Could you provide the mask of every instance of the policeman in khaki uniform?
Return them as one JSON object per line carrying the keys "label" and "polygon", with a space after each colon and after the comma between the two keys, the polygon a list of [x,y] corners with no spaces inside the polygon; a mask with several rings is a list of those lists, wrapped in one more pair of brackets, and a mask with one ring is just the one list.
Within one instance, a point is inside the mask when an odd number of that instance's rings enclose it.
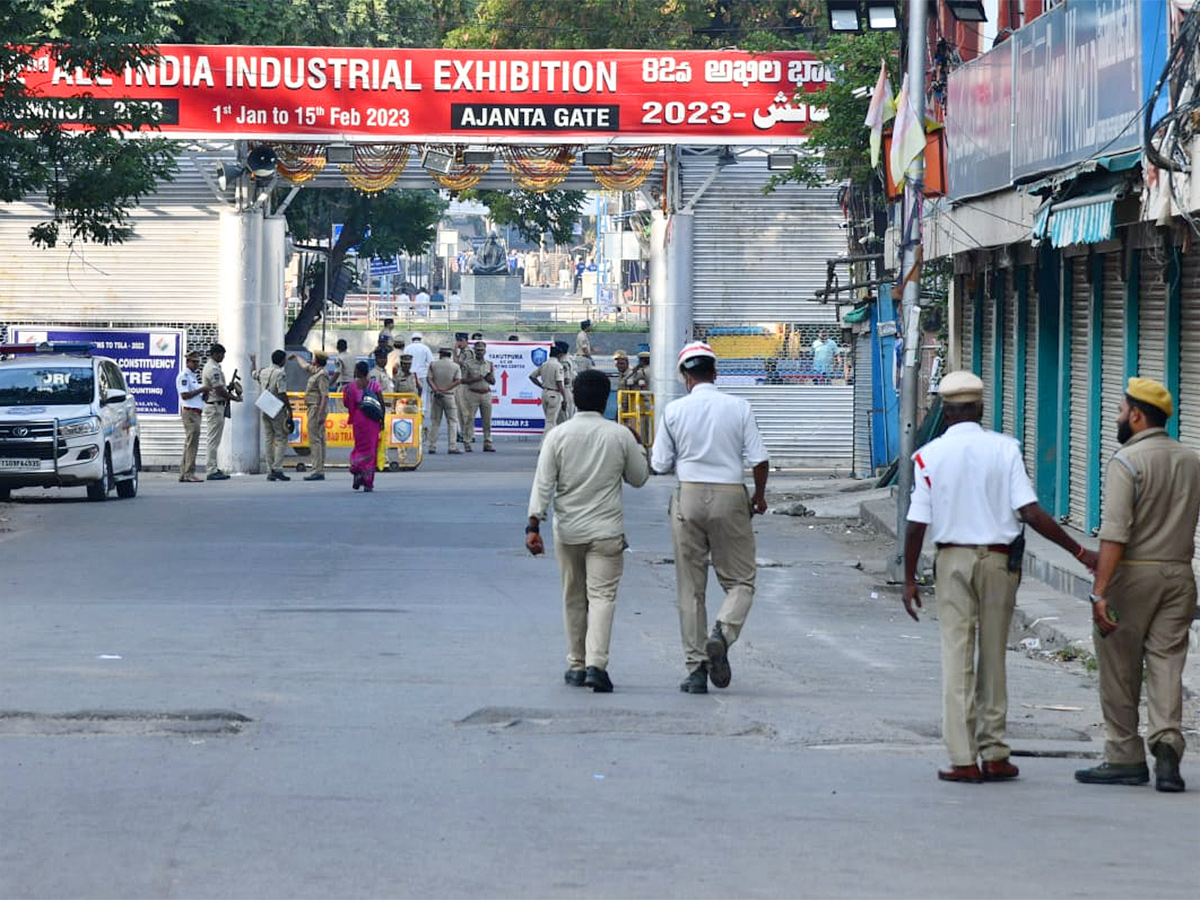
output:
{"label": "policeman in khaki uniform", "polygon": [[1009,761],[1010,749],[1005,741],[1007,708],[1006,663],[1007,639],[1020,577],[1021,520],[1089,567],[1095,565],[1095,553],[1080,546],[1040,507],[1025,469],[1018,440],[981,428],[983,381],[968,371],[946,373],[939,386],[947,428],[944,434],[913,454],[914,479],[905,538],[905,609],[915,621],[920,604],[915,572],[928,526],[936,546],[935,583],[941,639],[943,690],[943,737],[952,765],[938,770],[939,780],[976,783],[1016,778],[1020,771]]}
{"label": "policeman in khaki uniform", "polygon": [[180,469],[179,481],[187,483],[198,483],[202,479],[195,477],[195,462],[198,446],[201,423],[205,407],[205,391],[196,375],[201,355],[198,351],[189,351],[186,356],[186,368],[179,373],[176,380],[177,391],[180,401],[180,411],[184,432],[184,446]]}
{"label": "policeman in khaki uniform", "polygon": [[329,403],[330,377],[326,367],[328,361],[325,353],[318,351],[313,354],[312,364],[295,354],[289,355],[309,376],[306,385],[305,395],[308,441],[313,472],[303,477],[305,481],[322,481],[326,478],[323,473],[325,460],[326,440],[326,421]]}
{"label": "policeman in khaki uniform", "polygon": [[[1178,767],[1186,745],[1182,732],[1182,673],[1187,657],[1189,628],[1197,607],[1197,588],[1191,564],[1195,552],[1194,539],[1200,508],[1200,457],[1165,433],[1165,424],[1174,411],[1173,397],[1162,384],[1146,378],[1130,378],[1117,416],[1118,438],[1122,445],[1108,464],[1105,477],[1100,549],[1091,598],[1098,640],[1094,641],[1099,667],[1099,692],[1106,728],[1105,762],[1074,774],[1079,782],[1101,784],[1147,784],[1146,744],[1155,758],[1156,789],[1167,793],[1186,789]],[[1146,684],[1148,728],[1144,744],[1138,730],[1143,670]]]}
{"label": "policeman in khaki uniform", "polygon": [[548,433],[559,424],[559,416],[565,401],[566,387],[564,370],[559,359],[565,350],[565,344],[555,341],[551,348],[549,357],[528,379],[542,391],[542,403],[545,422],[544,434]]}
{"label": "policeman in khaki uniform", "polygon": [[278,414],[274,416],[261,415],[266,438],[266,454],[269,471],[267,481],[288,481],[292,480],[282,470],[282,463],[286,451],[291,422],[290,402],[287,395],[284,367],[287,356],[283,349],[272,351],[271,364],[258,369],[256,354],[250,354],[252,376],[259,384],[263,392],[273,394],[283,405]]}
{"label": "policeman in khaki uniform", "polygon": [[638,363],[629,377],[628,381],[630,390],[650,391],[650,352],[641,350],[637,355]]}
{"label": "policeman in khaki uniform", "polygon": [[[413,357],[411,353],[403,352],[399,358],[399,367],[395,374],[393,386],[396,393],[414,395],[419,398],[421,394],[421,386],[419,378],[412,370]],[[410,415],[415,414],[420,408],[420,400],[407,399],[403,400],[397,399],[395,412]],[[408,461],[407,448],[401,446],[398,450],[399,461],[401,465],[406,465]]]}
{"label": "policeman in khaki uniform", "polygon": [[[465,362],[473,357],[472,342],[467,332],[455,332],[455,339],[451,359],[462,368]],[[466,409],[469,399],[466,386],[462,384],[456,389],[456,399],[458,410],[458,441],[460,445],[464,443],[467,432]],[[472,447],[466,446],[465,450],[470,451]]]}
{"label": "policeman in khaki uniform", "polygon": [[483,431],[483,451],[496,452],[492,440],[492,416],[491,387],[495,382],[493,363],[486,359],[486,343],[481,340],[475,343],[471,356],[464,355],[460,364],[462,371],[463,410],[460,417],[466,430],[461,436],[466,451],[471,452],[475,434],[474,421],[476,409],[480,413]]}
{"label": "policeman in khaki uniform", "polygon": [[202,370],[201,383],[204,393],[206,405],[204,419],[206,435],[206,480],[229,480],[229,475],[218,468],[218,449],[223,435],[226,405],[232,400],[221,366],[227,350],[219,343],[214,343],[210,346],[209,357]]}
{"label": "policeman in khaki uniform", "polygon": [[591,319],[586,319],[580,322],[580,331],[576,337],[575,350],[575,367],[578,373],[594,367],[593,355],[589,333],[592,327]]}
{"label": "policeman in khaki uniform", "polygon": [[458,447],[458,414],[456,392],[461,380],[461,369],[451,358],[451,348],[442,346],[439,350],[439,358],[430,364],[427,383],[430,394],[429,406],[433,420],[429,429],[426,452],[431,454],[436,453],[436,447],[442,416],[446,416],[448,433],[448,453],[457,454],[461,452]]}

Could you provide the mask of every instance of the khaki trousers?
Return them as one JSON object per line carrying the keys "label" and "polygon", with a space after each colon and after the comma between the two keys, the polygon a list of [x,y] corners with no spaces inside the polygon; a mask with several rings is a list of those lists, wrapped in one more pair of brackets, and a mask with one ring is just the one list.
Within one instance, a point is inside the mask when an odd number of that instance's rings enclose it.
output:
{"label": "khaki trousers", "polygon": [[607,670],[611,634],[618,584],[623,572],[623,535],[615,538],[602,539],[583,544],[566,544],[555,541],[555,550],[563,586],[564,623],[567,641],[567,660],[569,669],[580,669],[588,666]]}
{"label": "khaki trousers", "polygon": [[542,403],[545,420],[544,434],[552,430],[559,422],[559,418],[563,405],[563,398],[561,392],[556,391],[542,391]]}
{"label": "khaki trousers", "polygon": [[1182,674],[1188,651],[1188,632],[1197,606],[1197,589],[1190,563],[1126,562],[1119,566],[1107,591],[1108,608],[1118,614],[1118,628],[1104,639],[1096,631],[1094,642],[1099,667],[1100,697],[1107,733],[1105,760],[1114,764],[1145,763],[1144,743],[1138,732],[1138,708],[1144,669],[1147,700],[1147,732],[1145,744],[1152,748],[1163,741],[1182,756],[1186,745],[1181,730],[1182,708]]}
{"label": "khaki trousers", "polygon": [[467,391],[462,418],[466,443],[470,443],[475,435],[474,419],[476,410],[479,410],[482,422],[483,438],[485,447],[492,446],[492,412],[491,393]]}
{"label": "khaki trousers", "polygon": [[200,411],[181,406],[181,414],[184,431],[184,438],[183,453],[179,473],[181,478],[194,477],[195,473],[195,464],[198,448],[202,416]]}
{"label": "khaki trousers", "polygon": [[427,448],[431,450],[436,448],[443,413],[446,417],[449,436],[448,450],[457,450],[458,434],[458,412],[456,399],[453,392],[439,394],[432,394],[430,401],[432,416],[431,426],[428,432]]}
{"label": "khaki trousers", "polygon": [[716,619],[728,644],[732,645],[738,638],[752,604],[756,577],[755,538],[751,523],[751,507],[747,490],[743,484],[716,484],[684,482],[678,485],[672,496],[670,510],[677,581],[677,593],[682,645],[689,672],[708,660],[705,646],[709,631],[706,602],[709,560],[725,595]]}
{"label": "khaki trousers", "polygon": [[326,428],[324,418],[318,418],[318,407],[309,406],[307,410],[307,425],[308,441],[310,449],[310,458],[312,466],[312,474],[323,474],[325,464],[326,446]]}
{"label": "khaki trousers", "polygon": [[1005,742],[1007,705],[1006,668],[1007,639],[1021,573],[1008,571],[1006,553],[990,551],[985,547],[950,547],[937,550],[935,566],[935,584],[941,643],[943,689],[943,737],[952,765],[973,765],[979,757],[988,762],[1007,759],[1011,752]]}
{"label": "khaki trousers", "polygon": [[263,414],[262,418],[263,428],[266,440],[266,458],[270,471],[277,471],[281,469],[286,449],[290,427],[291,418],[269,417]]}
{"label": "khaki trousers", "polygon": [[470,437],[473,437],[473,428],[468,437],[468,407],[470,396],[469,388],[465,386],[460,386],[456,391],[456,398],[458,409],[458,429],[459,440],[465,443],[469,443]]}
{"label": "khaki trousers", "polygon": [[219,447],[222,437],[225,424],[224,412],[225,408],[225,402],[207,403],[204,416],[206,433],[206,471],[209,475],[219,469],[217,460]]}

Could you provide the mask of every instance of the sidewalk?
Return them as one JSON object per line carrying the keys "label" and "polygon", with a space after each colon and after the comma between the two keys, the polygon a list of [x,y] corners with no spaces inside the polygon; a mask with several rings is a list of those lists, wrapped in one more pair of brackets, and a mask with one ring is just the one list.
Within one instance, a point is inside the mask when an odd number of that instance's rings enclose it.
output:
{"label": "sidewalk", "polygon": [[[1028,652],[1080,659],[1090,668],[1094,665],[1093,631],[1087,598],[1092,584],[1089,573],[1068,552],[1027,528],[1023,579],[1018,594],[1013,626],[1016,646]],[[875,481],[833,476],[826,472],[790,470],[771,473],[768,488],[769,512],[811,516],[818,519],[855,518],[876,532],[887,549],[886,554],[889,559],[894,549],[897,510],[893,488],[874,488]],[[1183,675],[1185,703],[1185,721],[1194,720],[1200,699],[1200,620],[1193,622],[1189,639],[1189,656]],[[927,541],[918,571],[928,573],[932,570],[933,547]],[[1069,533],[1088,548],[1096,549],[1099,541],[1068,528]]]}

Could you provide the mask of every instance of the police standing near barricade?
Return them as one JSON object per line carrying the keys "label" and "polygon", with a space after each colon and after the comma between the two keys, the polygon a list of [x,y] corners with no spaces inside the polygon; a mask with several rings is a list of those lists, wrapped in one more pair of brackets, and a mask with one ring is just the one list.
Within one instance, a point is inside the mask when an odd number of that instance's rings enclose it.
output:
{"label": "police standing near barricade", "polygon": [[464,409],[460,417],[467,431],[461,436],[466,451],[471,452],[475,434],[474,422],[475,414],[478,409],[481,418],[483,431],[483,451],[494,452],[492,437],[492,420],[491,387],[495,382],[493,365],[486,357],[486,343],[481,340],[475,343],[473,355],[463,357],[460,367],[462,371],[462,384]]}
{"label": "police standing near barricade", "polygon": [[290,404],[287,396],[284,366],[287,356],[283,349],[272,351],[271,365],[258,369],[255,354],[250,354],[252,376],[259,384],[263,392],[271,394],[282,403],[282,407],[275,416],[262,415],[263,428],[266,434],[266,454],[269,471],[267,481],[290,481],[290,477],[283,472],[282,463],[286,451],[291,422]]}
{"label": "police standing near barricade", "polygon": [[[460,446],[465,444],[467,431],[466,418],[466,409],[469,399],[466,386],[461,384],[456,390],[456,399],[458,410],[458,438]],[[467,360],[473,358],[473,353],[467,332],[455,332],[455,340],[451,359],[462,368]],[[471,451],[471,446],[464,446],[464,450]]]}
{"label": "police standing near barricade", "polygon": [[205,391],[206,403],[204,420],[206,435],[206,480],[227,480],[230,476],[218,469],[218,449],[223,435],[226,405],[233,399],[227,386],[221,365],[226,353],[224,346],[219,343],[212,343],[209,352],[209,358],[202,369],[201,384]]}
{"label": "police standing near barricade", "polygon": [[616,370],[616,374],[613,380],[613,391],[633,390],[629,385],[634,370],[630,368],[628,354],[623,350],[617,349],[613,355],[614,363]]}
{"label": "police standing near barricade", "polygon": [[551,347],[549,357],[528,379],[542,391],[542,405],[545,422],[544,434],[550,432],[558,423],[560,413],[562,409],[566,391],[563,368],[559,360],[565,346],[556,341]]}
{"label": "police standing near barricade", "polygon": [[946,374],[939,385],[947,431],[913,454],[914,478],[905,537],[905,609],[915,621],[921,604],[916,582],[916,570],[927,527],[931,527],[936,550],[935,574],[943,679],[943,737],[952,765],[937,772],[940,780],[973,783],[1016,778],[1020,771],[1009,761],[1010,749],[1005,740],[1007,707],[1006,666],[1007,640],[1021,574],[1022,520],[1043,536],[1067,550],[1086,566],[1094,565],[1096,555],[1076,542],[1040,507],[1024,467],[1020,446],[1014,438],[981,429],[983,381],[971,372],[959,371]]}
{"label": "police standing near barricade", "polygon": [[304,481],[323,481],[326,445],[326,422],[329,400],[329,375],[326,369],[327,359],[325,353],[314,352],[311,364],[295,354],[289,355],[309,375],[306,386],[305,397],[307,420],[308,443],[310,450],[310,460],[313,471],[304,477]]}
{"label": "police standing near barricade", "polygon": [[558,424],[562,424],[574,414],[575,410],[572,387],[577,370],[574,362],[569,352],[569,345],[564,341],[555,341],[556,346],[559,352],[558,358],[563,370],[564,391],[563,398],[563,403],[558,416]]}
{"label": "police standing near barricade", "polygon": [[184,432],[184,445],[180,469],[179,482],[196,483],[202,481],[195,476],[195,464],[202,418],[204,412],[206,392],[196,374],[201,356],[198,351],[189,351],[186,356],[186,368],[177,375],[176,383],[177,391],[180,401],[180,411]]}
{"label": "police standing near barricade", "polygon": [[451,358],[451,348],[442,346],[439,350],[439,358],[430,365],[427,383],[430,394],[429,407],[432,414],[432,421],[429,429],[426,453],[435,454],[442,415],[446,416],[448,432],[448,453],[457,454],[461,452],[457,446],[458,416],[456,393],[461,377],[461,369]]}
{"label": "police standing near barricade", "polygon": [[576,338],[575,351],[575,368],[579,372],[592,368],[594,364],[589,332],[592,327],[591,319],[586,319],[580,322],[580,330]]}
{"label": "police standing near barricade", "polygon": [[[420,408],[421,384],[419,379],[412,369],[413,356],[409,353],[405,352],[400,355],[399,368],[396,373],[393,385],[396,393],[415,395],[418,399],[414,401],[410,398],[402,401],[398,400],[396,412],[402,412],[410,415],[416,413]],[[398,450],[399,461],[401,465],[407,465],[408,461],[407,449],[401,446]],[[421,439],[419,433],[416,438]]]}
{"label": "police standing near barricade", "polygon": [[[752,604],[756,577],[755,539],[750,516],[766,512],[765,489],[768,476],[768,456],[748,401],[716,390],[716,355],[709,345],[695,341],[682,348],[677,363],[689,394],[666,405],[653,448],[650,468],[659,475],[675,470],[679,482],[670,503],[681,635],[688,674],[679,689],[689,693],[706,693],[709,678],[718,689],[729,686],[731,675],[727,649],[738,639]],[[710,558],[725,595],[710,635],[705,598]],[[748,498],[744,480],[744,466],[753,468],[754,494]]]}
{"label": "police standing near barricade", "polygon": [[[1173,397],[1162,384],[1146,378],[1130,378],[1117,418],[1120,447],[1107,466],[1099,553],[1091,599],[1098,640],[1094,641],[1099,668],[1099,692],[1106,728],[1105,763],[1074,773],[1079,782],[1101,784],[1143,784],[1149,781],[1145,745],[1155,758],[1156,789],[1167,793],[1186,789],[1179,765],[1186,745],[1182,732],[1182,672],[1187,658],[1189,630],[1197,607],[1197,589],[1192,566],[1197,519],[1200,514],[1200,457],[1167,434],[1165,424],[1174,411]],[[1139,732],[1139,709],[1143,672],[1147,698],[1147,731],[1144,744]]]}
{"label": "police standing near barricade", "polygon": [[637,356],[638,363],[629,378],[630,390],[651,391],[650,372],[650,355],[649,351],[640,351]]}

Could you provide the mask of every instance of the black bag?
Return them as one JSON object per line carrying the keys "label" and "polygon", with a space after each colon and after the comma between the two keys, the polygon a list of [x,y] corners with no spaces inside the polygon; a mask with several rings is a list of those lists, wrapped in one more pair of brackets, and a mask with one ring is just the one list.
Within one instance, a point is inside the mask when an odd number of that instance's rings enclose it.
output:
{"label": "black bag", "polygon": [[381,395],[376,391],[368,388],[364,391],[359,405],[362,412],[366,417],[378,423],[382,426],[384,422],[385,414],[383,400]]}

